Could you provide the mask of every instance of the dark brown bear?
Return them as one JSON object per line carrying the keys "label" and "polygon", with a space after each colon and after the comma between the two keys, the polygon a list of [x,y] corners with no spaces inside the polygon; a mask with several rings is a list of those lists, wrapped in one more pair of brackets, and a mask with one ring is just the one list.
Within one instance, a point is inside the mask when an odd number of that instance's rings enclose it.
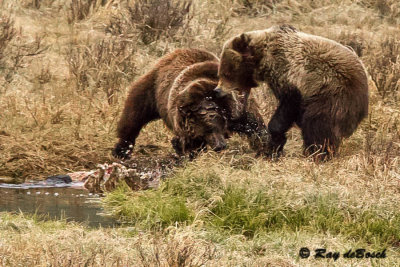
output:
{"label": "dark brown bear", "polygon": [[351,136],[361,121],[368,114],[368,84],[366,71],[361,61],[352,50],[334,41],[321,37],[303,33],[288,25],[273,27],[263,30],[244,33],[231,39],[225,43],[222,54],[219,71],[220,80],[217,91],[228,93],[234,92],[241,100],[236,105],[234,114],[241,114],[246,108],[246,102],[250,89],[257,86],[257,81],[266,82],[279,101],[278,107],[267,126],[272,137],[266,151],[268,155],[281,151],[286,142],[286,133],[294,123],[301,127],[304,143],[304,151],[306,155],[317,155],[317,159],[331,157],[338,149],[342,139]]}
{"label": "dark brown bear", "polygon": [[[204,148],[207,144],[217,151],[225,148],[226,144],[225,138],[229,136],[228,124],[230,115],[228,107],[231,100],[229,95],[216,101],[213,99],[218,79],[217,74],[219,63],[218,59],[212,54],[206,51],[195,49],[179,49],[161,58],[151,70],[133,83],[118,125],[118,134],[119,140],[113,151],[113,155],[120,158],[127,158],[130,154],[140,131],[150,121],[162,118],[168,128],[172,130],[176,136],[172,140],[173,147],[178,154],[183,154]],[[257,110],[254,108],[249,110],[247,117],[243,117],[232,127],[234,131],[245,133],[249,138],[252,148],[260,150],[266,142],[262,138],[267,131],[263,121]]]}

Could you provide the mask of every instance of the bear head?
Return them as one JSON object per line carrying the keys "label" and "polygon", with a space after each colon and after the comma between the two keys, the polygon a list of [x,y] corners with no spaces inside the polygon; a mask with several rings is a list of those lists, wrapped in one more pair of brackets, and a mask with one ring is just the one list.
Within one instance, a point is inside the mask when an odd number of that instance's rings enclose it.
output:
{"label": "bear head", "polygon": [[[197,103],[187,106],[181,106],[179,109],[178,122],[180,129],[184,132],[183,136],[187,137],[185,142],[186,146],[185,150],[189,150],[194,149],[191,143],[195,142],[197,144],[203,143],[203,145],[208,145],[215,151],[219,151],[226,148],[226,142],[225,138],[229,137],[227,119],[220,107],[213,101],[210,99],[206,98]],[[190,140],[190,143],[186,140]]]}
{"label": "bear head", "polygon": [[217,88],[215,90],[219,97],[224,97],[228,94],[232,95],[234,106],[230,107],[232,114],[232,118],[236,119],[241,116],[245,110],[247,101],[251,88],[256,87],[257,83],[254,78],[254,73],[259,61],[255,52],[255,46],[253,46],[253,34],[249,33],[244,33],[227,41],[224,46],[222,52],[218,71],[219,81]]}
{"label": "bear head", "polygon": [[[176,98],[176,103],[178,110],[175,120],[175,124],[174,128],[179,134],[181,136],[185,137],[185,145],[181,145],[183,150],[191,150],[193,146],[188,144],[194,142],[197,144],[203,143],[209,145],[213,150],[218,151],[223,150],[226,146],[226,139],[229,135],[227,114],[226,110],[215,102],[215,93],[213,90],[217,83],[206,79],[198,79],[189,84]],[[222,103],[222,98],[218,100]]]}

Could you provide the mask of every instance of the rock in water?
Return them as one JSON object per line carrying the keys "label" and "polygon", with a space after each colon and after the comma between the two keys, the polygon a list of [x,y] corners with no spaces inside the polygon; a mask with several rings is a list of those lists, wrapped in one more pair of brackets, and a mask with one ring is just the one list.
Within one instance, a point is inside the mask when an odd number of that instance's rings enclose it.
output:
{"label": "rock in water", "polygon": [[70,176],[68,175],[57,175],[53,176],[49,176],[45,181],[46,183],[53,184],[58,184],[65,183],[67,184],[72,182],[72,180]]}

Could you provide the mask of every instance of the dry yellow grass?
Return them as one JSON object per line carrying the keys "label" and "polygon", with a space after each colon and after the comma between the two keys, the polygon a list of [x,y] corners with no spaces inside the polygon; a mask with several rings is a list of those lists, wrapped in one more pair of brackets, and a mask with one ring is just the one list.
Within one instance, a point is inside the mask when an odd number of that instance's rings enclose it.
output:
{"label": "dry yellow grass", "polygon": [[[169,178],[185,178],[211,172],[222,180],[223,189],[233,184],[250,192],[260,190],[278,199],[284,209],[305,207],[304,200],[317,193],[324,197],[334,194],[337,201],[333,204],[352,219],[352,212],[363,214],[373,209],[376,213],[373,218],[396,222],[400,200],[400,56],[400,5],[394,0],[343,0],[321,1],[271,0],[259,1],[227,0],[194,0],[190,11],[176,27],[168,28],[168,23],[158,22],[156,31],[146,31],[141,22],[130,19],[127,3],[133,6],[134,1],[95,1],[82,19],[72,14],[71,4],[76,4],[80,1],[39,0],[35,1],[2,0],[0,4],[0,36],[4,31],[4,18],[11,17],[16,35],[4,47],[0,38],[0,175],[19,179],[41,179],[51,174],[91,169],[97,164],[112,161],[110,152],[116,140],[115,131],[129,82],[150,68],[152,62],[164,54],[179,47],[200,47],[219,54],[223,43],[229,37],[244,31],[266,28],[277,23],[290,23],[303,31],[327,37],[351,46],[361,57],[370,74],[370,115],[343,145],[339,156],[328,163],[316,164],[301,155],[301,134],[296,128],[289,132],[284,157],[275,162],[254,158],[254,154],[240,137],[234,136],[229,142],[228,150],[218,154],[210,152],[203,154],[193,162],[178,169]],[[138,230],[134,226],[130,228],[93,230],[73,224],[35,222],[30,218],[18,217],[2,214],[0,221],[0,265],[10,266],[45,265],[49,262],[55,266],[78,266],[86,263],[90,266],[142,265],[147,266],[157,265],[157,254],[163,266],[179,266],[176,259],[189,252],[193,265],[209,258],[206,265],[279,266],[349,266],[396,266],[400,264],[399,242],[366,241],[350,231],[335,233],[329,228],[324,232],[321,227],[306,226],[293,230],[282,228],[268,232],[262,231],[252,237],[210,227],[198,199],[188,199],[186,206],[195,213],[189,223],[167,227],[160,230]],[[301,246],[325,247],[333,251],[361,247],[375,250],[384,246],[388,248],[388,259],[375,261],[357,260],[348,261],[302,260],[297,255]],[[148,153],[145,145],[152,144],[161,147],[157,153],[171,153],[170,135],[161,121],[149,124],[140,134],[134,153]],[[265,86],[254,90],[267,122],[277,103]],[[110,58],[99,53],[100,43],[108,44]],[[399,239],[399,227],[394,226],[388,236]],[[218,192],[213,192],[216,201],[223,196]],[[122,52],[119,57],[112,53]]]}
{"label": "dry yellow grass", "polygon": [[34,217],[27,217],[22,215],[12,216],[2,213],[0,217],[0,266],[157,266],[276,266],[280,267],[303,266],[399,266],[399,258],[394,250],[390,248],[387,251],[388,258],[379,260],[353,259],[345,259],[341,258],[336,261],[330,260],[301,259],[297,256],[299,248],[303,246],[316,247],[325,247],[333,251],[344,252],[351,248],[365,247],[365,245],[347,240],[345,236],[340,235],[312,234],[300,231],[293,233],[284,232],[272,233],[268,236],[247,240],[240,235],[222,235],[209,231],[199,230],[197,225],[186,227],[171,227],[161,232],[138,232],[133,228],[105,229],[89,229],[80,225],[62,222],[44,222]]}

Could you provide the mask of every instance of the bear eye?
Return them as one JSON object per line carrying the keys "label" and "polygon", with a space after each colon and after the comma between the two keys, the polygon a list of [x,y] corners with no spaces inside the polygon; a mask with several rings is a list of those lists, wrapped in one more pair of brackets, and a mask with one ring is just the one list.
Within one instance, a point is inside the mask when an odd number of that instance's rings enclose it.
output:
{"label": "bear eye", "polygon": [[230,72],[222,72],[219,74],[220,78],[221,78],[225,80],[230,80],[230,75],[231,77]]}

